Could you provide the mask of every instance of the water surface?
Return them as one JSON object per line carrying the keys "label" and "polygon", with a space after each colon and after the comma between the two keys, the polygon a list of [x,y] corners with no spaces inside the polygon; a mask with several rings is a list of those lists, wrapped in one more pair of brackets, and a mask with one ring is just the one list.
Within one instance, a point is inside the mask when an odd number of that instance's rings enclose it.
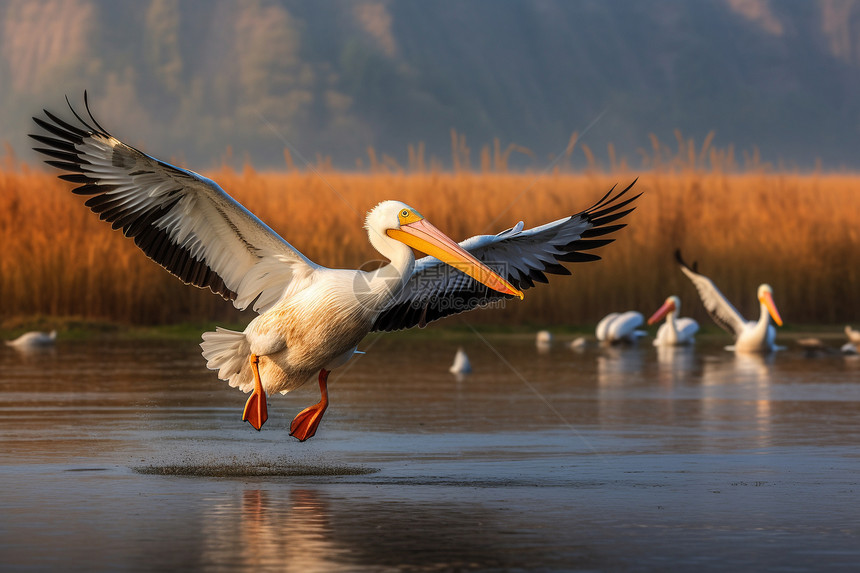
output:
{"label": "water surface", "polygon": [[[331,405],[316,437],[302,444],[287,436],[290,419],[319,398],[315,383],[288,395],[269,397],[269,421],[259,433],[240,420],[245,396],[207,372],[196,343],[157,342],[59,343],[54,350],[25,354],[0,348],[0,565],[3,570],[161,570],[165,569],[327,571],[447,571],[856,570],[860,548],[860,359],[833,355],[810,357],[791,349],[766,358],[734,356],[715,343],[661,353],[646,343],[631,349],[588,349],[580,354],[558,344],[540,353],[531,338],[476,336],[450,342],[425,336],[372,336],[362,345],[370,352],[330,377]],[[460,343],[469,354],[475,373],[460,380],[446,372]]]}

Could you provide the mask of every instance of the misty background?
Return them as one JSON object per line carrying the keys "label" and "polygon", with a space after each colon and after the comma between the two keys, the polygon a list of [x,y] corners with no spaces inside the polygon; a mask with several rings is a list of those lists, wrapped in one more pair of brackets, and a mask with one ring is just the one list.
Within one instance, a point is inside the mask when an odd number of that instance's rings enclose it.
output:
{"label": "misty background", "polygon": [[153,154],[201,170],[226,162],[238,166],[248,158],[257,168],[284,169],[284,148],[288,146],[314,163],[318,156],[330,156],[335,167],[354,169],[359,158],[366,167],[369,145],[405,165],[408,145],[423,142],[427,153],[450,167],[452,127],[474,151],[498,138],[503,146],[513,142],[534,151],[534,157],[518,156],[523,166],[540,168],[565,149],[572,133],[593,125],[583,139],[605,163],[608,142],[634,167],[640,166],[640,150],[651,150],[650,133],[674,147],[674,129],[699,143],[714,130],[713,146],[758,150],[776,168],[811,170],[818,160],[826,169],[857,169],[860,158],[860,3],[850,0],[666,0],[418,1],[173,0],[122,1],[100,0],[0,0],[0,136],[22,161],[36,163],[25,134],[34,130],[30,117],[44,107],[68,117],[64,95],[80,105],[86,88],[95,117],[114,135]]}

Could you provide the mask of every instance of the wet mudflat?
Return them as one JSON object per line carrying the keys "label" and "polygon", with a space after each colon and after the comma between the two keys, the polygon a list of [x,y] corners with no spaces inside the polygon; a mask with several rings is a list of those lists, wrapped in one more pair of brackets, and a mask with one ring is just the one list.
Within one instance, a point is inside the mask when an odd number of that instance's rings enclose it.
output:
{"label": "wet mudflat", "polygon": [[[646,342],[633,349],[590,349],[577,353],[558,343],[546,353],[539,352],[531,338],[501,337],[431,340],[425,336],[373,336],[362,345],[370,352],[330,377],[331,405],[316,437],[302,444],[287,436],[291,417],[319,399],[315,383],[269,401],[269,421],[259,433],[240,421],[245,396],[207,372],[196,344],[169,342],[60,343],[51,351],[27,354],[0,347],[0,567],[4,570],[192,570],[378,571],[382,570],[675,571],[854,571],[860,561],[860,360],[834,354],[810,358],[791,348],[769,358],[736,356],[721,349],[722,339],[671,352],[658,352]],[[463,344],[476,373],[460,380],[447,372],[457,347]]]}

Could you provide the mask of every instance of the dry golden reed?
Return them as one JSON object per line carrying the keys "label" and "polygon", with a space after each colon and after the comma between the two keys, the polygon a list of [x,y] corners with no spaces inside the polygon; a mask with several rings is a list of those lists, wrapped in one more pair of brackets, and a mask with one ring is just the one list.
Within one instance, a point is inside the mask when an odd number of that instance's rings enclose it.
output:
{"label": "dry golden reed", "polygon": [[[298,171],[265,174],[248,167],[239,172],[224,168],[207,174],[311,259],[326,266],[355,268],[380,258],[368,243],[363,226],[365,212],[384,199],[399,199],[411,205],[458,241],[474,234],[499,232],[522,219],[531,227],[588,208],[614,184],[624,186],[639,176],[637,209],[624,220],[629,226],[615,234],[616,242],[599,250],[601,262],[570,265],[573,277],[551,276],[551,285],[528,290],[524,302],[508,301],[506,308],[466,314],[472,323],[587,325],[611,311],[634,309],[650,314],[670,293],[681,296],[685,313],[706,321],[693,286],[682,276],[672,256],[679,246],[689,262],[695,261],[748,318],[757,313],[756,286],[767,281],[774,287],[775,299],[788,324],[860,322],[860,175],[784,174],[758,169],[736,174],[724,168],[733,157],[705,146],[696,153],[679,138],[679,154],[686,162],[668,169],[658,144],[647,170],[631,172],[609,152],[617,171],[607,174],[593,164],[585,173],[555,172],[539,174],[486,171],[490,160],[485,151],[482,172],[407,172],[395,169],[364,173]],[[96,218],[55,174],[9,163],[0,173],[0,320],[38,315],[71,316],[145,324],[217,320],[250,320],[252,314],[239,315],[229,303],[206,291],[184,285],[147,259],[130,241]],[[497,144],[493,156],[498,167],[502,153]],[[452,134],[458,150],[466,144]],[[707,171],[700,167],[708,158],[711,163]]]}

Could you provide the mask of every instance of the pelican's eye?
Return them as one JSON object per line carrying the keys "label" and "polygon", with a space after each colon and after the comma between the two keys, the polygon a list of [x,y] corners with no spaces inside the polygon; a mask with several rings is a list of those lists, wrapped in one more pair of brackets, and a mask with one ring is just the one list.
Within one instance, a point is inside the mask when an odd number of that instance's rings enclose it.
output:
{"label": "pelican's eye", "polygon": [[400,216],[405,219],[409,217],[409,211],[405,209],[401,211]]}

